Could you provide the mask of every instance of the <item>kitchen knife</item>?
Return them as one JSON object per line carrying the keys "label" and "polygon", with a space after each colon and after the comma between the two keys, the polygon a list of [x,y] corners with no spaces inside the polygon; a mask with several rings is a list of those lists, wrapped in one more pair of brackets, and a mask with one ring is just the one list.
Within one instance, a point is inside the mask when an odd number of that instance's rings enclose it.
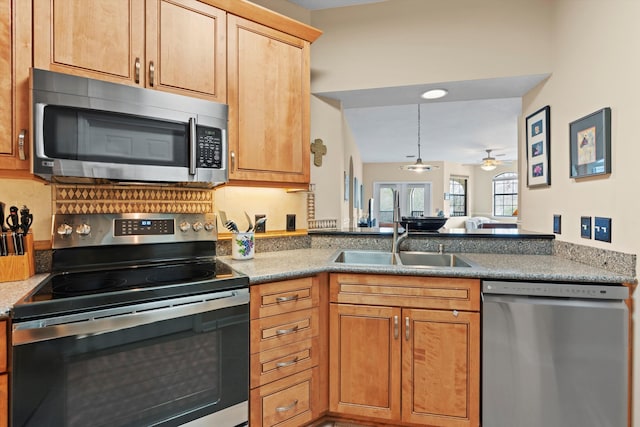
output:
{"label": "kitchen knife", "polygon": [[6,221],[10,228],[12,232],[12,237],[14,245],[14,253],[17,255],[24,255],[23,235],[19,233],[20,227],[20,221],[18,213],[18,208],[15,206],[11,206],[9,214]]}
{"label": "kitchen knife", "polygon": [[8,254],[8,249],[7,245],[6,232],[5,234],[4,232],[0,234],[0,256],[7,256]]}
{"label": "kitchen knife", "polygon": [[32,224],[33,220],[33,214],[31,214],[27,206],[23,204],[23,208],[20,211],[20,227],[22,231],[22,234],[27,234],[28,231]]}

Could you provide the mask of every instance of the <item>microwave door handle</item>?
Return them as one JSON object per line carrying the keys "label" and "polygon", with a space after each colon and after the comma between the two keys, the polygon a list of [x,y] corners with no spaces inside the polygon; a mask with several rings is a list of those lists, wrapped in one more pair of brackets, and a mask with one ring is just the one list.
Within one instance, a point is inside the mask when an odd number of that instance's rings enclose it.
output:
{"label": "microwave door handle", "polygon": [[195,176],[196,172],[196,164],[197,144],[196,119],[192,117],[189,120],[189,175]]}

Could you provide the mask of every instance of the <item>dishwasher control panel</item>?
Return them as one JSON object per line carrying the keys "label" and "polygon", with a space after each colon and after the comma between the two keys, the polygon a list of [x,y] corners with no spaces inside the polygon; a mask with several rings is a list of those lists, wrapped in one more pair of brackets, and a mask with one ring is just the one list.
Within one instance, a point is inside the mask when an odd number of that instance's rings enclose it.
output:
{"label": "dishwasher control panel", "polygon": [[629,298],[629,289],[623,285],[615,284],[565,283],[547,283],[523,282],[483,281],[482,290],[483,294],[495,294],[540,297],[569,298],[603,299],[612,300],[623,300]]}

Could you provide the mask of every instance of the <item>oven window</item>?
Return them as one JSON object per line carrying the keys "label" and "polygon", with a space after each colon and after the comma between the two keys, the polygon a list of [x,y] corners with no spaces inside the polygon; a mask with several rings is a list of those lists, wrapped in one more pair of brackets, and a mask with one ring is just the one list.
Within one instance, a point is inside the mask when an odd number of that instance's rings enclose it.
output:
{"label": "oven window", "polygon": [[248,400],[248,317],[247,304],[96,335],[79,335],[14,347],[14,372],[12,380],[14,426],[106,426],[178,425]]}
{"label": "oven window", "polygon": [[185,124],[94,110],[55,106],[45,106],[43,130],[45,156],[50,158],[128,164],[172,166],[183,167],[187,166],[188,150],[188,126]]}

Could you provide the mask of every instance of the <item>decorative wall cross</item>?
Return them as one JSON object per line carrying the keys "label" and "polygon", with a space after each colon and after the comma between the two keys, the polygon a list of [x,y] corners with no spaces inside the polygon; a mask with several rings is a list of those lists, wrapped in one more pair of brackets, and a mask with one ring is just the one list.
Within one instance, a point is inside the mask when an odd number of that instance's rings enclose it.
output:
{"label": "decorative wall cross", "polygon": [[327,152],[327,147],[323,143],[322,139],[315,139],[311,146],[311,151],[314,155],[314,165],[319,167],[322,166],[322,158]]}

